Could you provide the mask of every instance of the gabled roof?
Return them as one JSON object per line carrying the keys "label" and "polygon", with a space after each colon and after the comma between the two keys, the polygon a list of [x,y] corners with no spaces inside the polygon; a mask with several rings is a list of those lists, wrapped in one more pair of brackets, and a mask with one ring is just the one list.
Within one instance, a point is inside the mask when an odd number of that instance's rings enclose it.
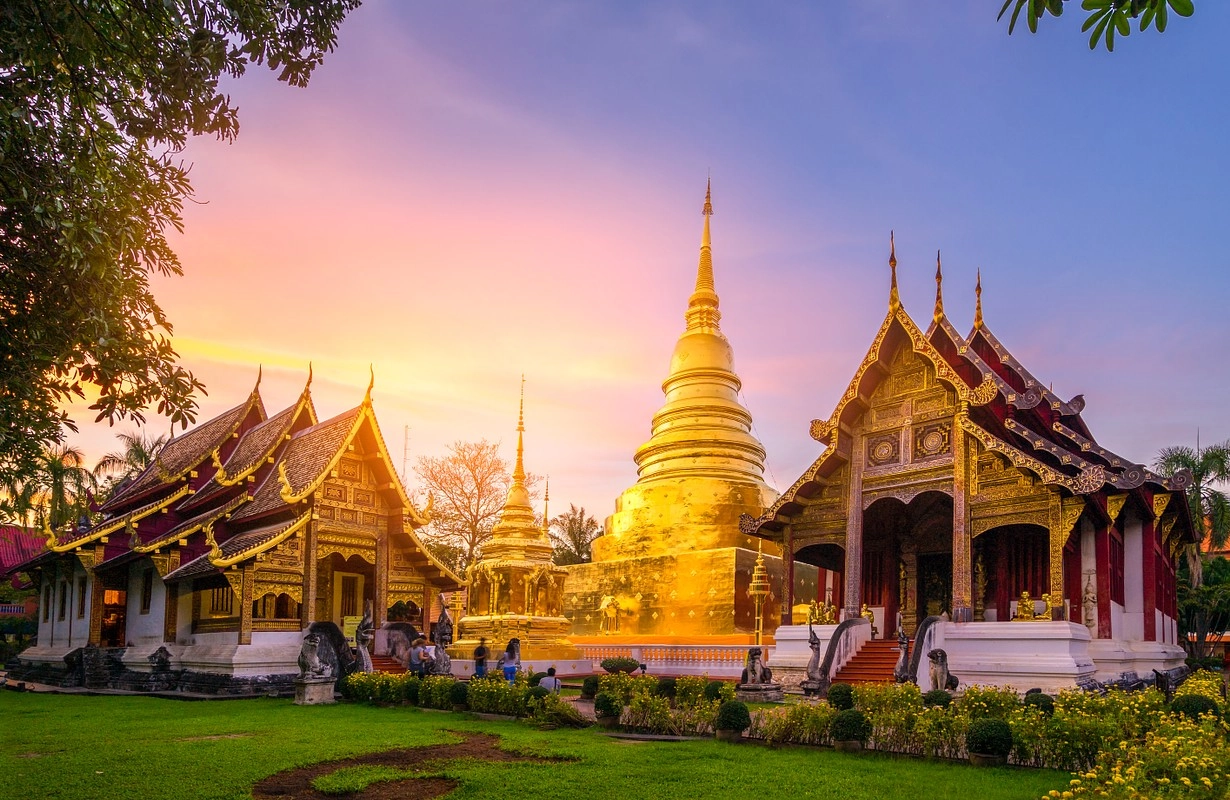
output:
{"label": "gabled roof", "polygon": [[275,547],[303,529],[311,518],[310,512],[306,512],[295,519],[253,529],[235,535],[219,545],[214,541],[210,530],[207,541],[211,546],[210,551],[173,571],[163,579],[168,582],[205,576],[255,557]]}
{"label": "gabled roof", "polygon": [[104,521],[88,529],[71,533],[67,539],[59,540],[52,531],[46,531],[48,549],[55,553],[65,553],[120,531],[148,516],[168,508],[188,494],[191,489],[185,484],[178,489],[147,504],[123,514]]}
{"label": "gabled roof", "polygon": [[900,344],[906,344],[932,364],[938,379],[952,388],[970,410],[961,416],[961,427],[990,450],[1003,454],[1015,466],[1032,472],[1044,483],[1059,486],[1078,496],[1106,489],[1129,490],[1152,484],[1154,492],[1184,490],[1188,476],[1166,479],[1095,444],[1080,414],[1085,405],[1082,395],[1064,402],[1032,375],[992,334],[982,319],[980,278],[974,328],[969,337],[962,337],[944,315],[937,257],[937,294],[933,322],[924,334],[902,308],[896,291],[895,254],[890,259],[893,275],[888,314],[848,387],[830,418],[811,422],[811,436],[828,447],[786,492],[759,518],[744,517],[740,522],[743,532],[755,533],[762,525],[796,512],[819,491],[824,480],[849,460],[850,440],[841,427],[854,421],[866,408],[865,400],[889,371],[875,368]]}
{"label": "gabled roof", "polygon": [[250,413],[256,413],[261,420],[265,419],[265,412],[258,389],[254,389],[247,399],[241,404],[167,442],[150,465],[131,482],[123,487],[99,509],[104,513],[115,512],[140,500],[156,490],[178,481],[216,452],[237,430]]}
{"label": "gabled roof", "polygon": [[41,536],[35,531],[15,526],[0,526],[0,576],[7,574],[11,569],[28,561],[43,552],[45,544],[45,536]]}

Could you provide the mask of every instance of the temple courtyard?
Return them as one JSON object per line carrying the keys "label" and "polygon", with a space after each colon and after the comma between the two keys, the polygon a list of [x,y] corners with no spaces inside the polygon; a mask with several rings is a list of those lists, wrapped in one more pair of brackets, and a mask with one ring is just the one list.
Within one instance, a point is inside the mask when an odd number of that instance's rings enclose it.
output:
{"label": "temple courtyard", "polygon": [[847,800],[963,796],[992,800],[1040,798],[1052,789],[1065,789],[1070,776],[1065,772],[1016,768],[979,769],[962,762],[895,757],[871,753],[848,755],[824,748],[728,744],[708,739],[663,742],[614,739],[592,729],[543,730],[513,721],[483,721],[472,715],[405,707],[385,708],[354,704],[306,707],[271,698],[198,703],[149,697],[66,695],[1,691],[0,798],[91,798],[95,800],[178,798],[364,797],[369,798],[473,798],[516,797],[630,800],[706,797],[841,797]]}

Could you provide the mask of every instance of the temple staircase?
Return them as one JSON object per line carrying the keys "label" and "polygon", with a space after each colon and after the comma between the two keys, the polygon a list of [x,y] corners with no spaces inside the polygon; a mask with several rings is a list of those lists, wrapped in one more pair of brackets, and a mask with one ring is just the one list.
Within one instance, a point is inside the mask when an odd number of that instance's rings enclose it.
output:
{"label": "temple staircase", "polygon": [[398,661],[390,656],[384,656],[372,655],[373,671],[394,674],[401,674],[407,671],[405,667]]}
{"label": "temple staircase", "polygon": [[870,683],[894,682],[893,671],[899,657],[898,642],[894,639],[873,639],[866,642],[850,660],[833,677],[833,683],[863,684]]}

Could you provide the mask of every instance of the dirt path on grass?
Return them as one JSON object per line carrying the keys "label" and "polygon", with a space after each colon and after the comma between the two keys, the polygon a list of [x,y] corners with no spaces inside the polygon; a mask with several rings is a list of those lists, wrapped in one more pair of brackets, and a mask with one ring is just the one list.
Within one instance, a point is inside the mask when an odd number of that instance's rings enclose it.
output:
{"label": "dirt path on grass", "polygon": [[254,800],[424,800],[441,797],[456,788],[457,781],[436,777],[411,778],[372,784],[360,792],[344,794],[325,794],[313,788],[312,783],[316,778],[346,767],[365,766],[381,766],[402,769],[416,769],[428,763],[463,758],[471,758],[497,762],[545,762],[553,760],[515,754],[498,748],[498,736],[485,734],[459,733],[463,740],[459,743],[392,750],[345,759],[323,762],[281,772],[260,781],[252,789]]}

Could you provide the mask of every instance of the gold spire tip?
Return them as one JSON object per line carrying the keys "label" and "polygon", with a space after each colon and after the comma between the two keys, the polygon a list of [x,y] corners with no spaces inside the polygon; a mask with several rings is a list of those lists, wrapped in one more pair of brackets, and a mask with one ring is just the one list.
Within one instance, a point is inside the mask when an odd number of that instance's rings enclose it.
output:
{"label": "gold spire tip", "polygon": [[974,317],[974,326],[976,330],[980,330],[983,326],[983,319],[981,298],[982,292],[980,271],[980,267],[977,272],[977,277],[975,290],[976,300],[976,305]]}
{"label": "gold spire tip", "polygon": [[524,416],[525,376],[523,372],[521,379],[520,400],[518,426],[517,430],[523,432],[524,430]]}
{"label": "gold spire tip", "polygon": [[708,216],[713,214],[711,199],[711,177],[707,181],[705,201],[702,211],[703,215]]}
{"label": "gold spire tip", "polygon": [[940,252],[941,251],[937,250],[936,285],[936,297],[933,317],[936,322],[940,321],[944,314],[943,309],[942,286],[942,270]]}
{"label": "gold spire tip", "polygon": [[894,232],[890,229],[890,255],[889,262],[891,274],[890,295],[889,303],[890,309],[894,311],[900,307],[900,303],[896,272],[897,264],[897,260],[895,254],[895,241]]}

